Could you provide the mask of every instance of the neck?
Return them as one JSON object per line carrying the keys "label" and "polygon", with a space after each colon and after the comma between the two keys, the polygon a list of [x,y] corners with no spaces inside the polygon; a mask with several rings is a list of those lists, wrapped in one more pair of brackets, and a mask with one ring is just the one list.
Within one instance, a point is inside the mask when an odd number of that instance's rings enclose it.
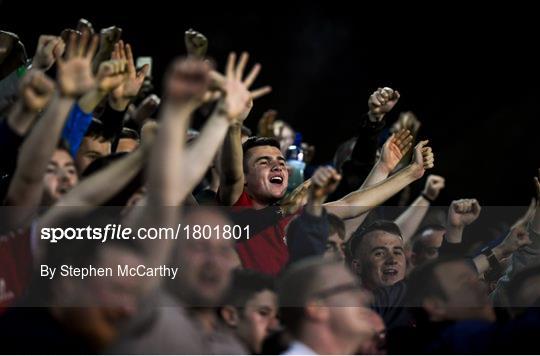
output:
{"label": "neck", "polygon": [[215,312],[212,308],[191,308],[190,313],[193,317],[195,319],[199,322],[203,329],[204,333],[213,333],[217,326],[217,321],[216,317]]}
{"label": "neck", "polygon": [[252,200],[253,208],[253,209],[258,210],[264,209],[265,208],[269,206],[275,202],[269,201],[263,201],[259,200],[252,194],[248,191],[248,195],[251,200]]}
{"label": "neck", "polygon": [[318,354],[352,354],[357,351],[358,341],[351,342],[347,340],[341,340],[335,335],[332,332],[327,325],[307,325],[301,333],[298,340],[306,345]]}

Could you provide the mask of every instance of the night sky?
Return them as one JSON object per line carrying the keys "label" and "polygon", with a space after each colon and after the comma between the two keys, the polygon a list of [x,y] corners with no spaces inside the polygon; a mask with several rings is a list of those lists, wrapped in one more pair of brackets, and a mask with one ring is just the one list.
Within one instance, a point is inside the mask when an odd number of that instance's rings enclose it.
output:
{"label": "night sky", "polygon": [[[79,18],[84,17],[91,21],[96,29],[116,25],[124,29],[123,38],[132,44],[136,55],[151,55],[154,60],[155,83],[159,90],[162,73],[171,59],[184,53],[183,32],[191,27],[204,33],[210,40],[209,54],[223,68],[228,50],[249,51],[253,60],[262,63],[263,70],[255,86],[270,84],[274,90],[272,94],[257,101],[253,112],[246,124],[255,130],[257,120],[265,110],[274,109],[317,148],[316,163],[330,162],[338,143],[351,137],[361,114],[367,111],[367,98],[376,87],[389,86],[399,90],[402,98],[388,119],[391,124],[400,111],[412,110],[423,123],[419,138],[429,138],[436,154],[436,167],[432,172],[446,177],[447,183],[439,202],[444,205],[454,198],[476,198],[484,205],[527,205],[533,191],[532,178],[539,166],[539,62],[538,45],[539,23],[530,7],[473,9],[466,6],[458,8],[442,4],[416,9],[386,4],[368,7],[359,2],[355,8],[350,3],[284,2],[263,1],[230,5],[198,1],[195,6],[178,1],[125,2],[113,1],[72,2],[71,6],[49,1],[30,6],[25,1],[0,1],[0,29],[18,33],[29,54],[33,54],[39,33],[58,34],[64,27],[74,27]],[[424,185],[422,181],[415,186],[416,192]]]}

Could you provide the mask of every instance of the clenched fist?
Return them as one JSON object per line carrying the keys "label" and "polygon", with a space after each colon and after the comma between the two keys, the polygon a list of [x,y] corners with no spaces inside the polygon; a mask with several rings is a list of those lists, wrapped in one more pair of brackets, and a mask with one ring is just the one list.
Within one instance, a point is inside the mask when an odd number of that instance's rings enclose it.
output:
{"label": "clenched fist", "polygon": [[440,192],[445,186],[445,180],[443,177],[436,175],[429,175],[426,181],[426,183],[423,191],[421,192],[425,195],[431,200],[435,200],[438,196]]}
{"label": "clenched fist", "polygon": [[460,200],[456,200],[451,203],[448,213],[448,225],[456,227],[463,227],[469,225],[475,221],[479,216],[481,211],[481,207],[476,199],[462,199]]}
{"label": "clenched fist", "polygon": [[399,92],[387,87],[383,88],[379,88],[369,97],[368,102],[369,111],[368,114],[372,121],[381,121],[385,114],[386,114],[392,110],[392,109],[397,103],[400,97]]}

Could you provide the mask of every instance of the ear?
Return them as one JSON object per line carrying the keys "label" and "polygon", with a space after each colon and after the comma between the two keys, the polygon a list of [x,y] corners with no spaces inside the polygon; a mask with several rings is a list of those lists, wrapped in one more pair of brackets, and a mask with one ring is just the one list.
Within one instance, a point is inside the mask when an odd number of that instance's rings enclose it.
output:
{"label": "ear", "polygon": [[361,263],[359,259],[355,258],[351,260],[351,267],[354,272],[358,275],[360,275],[362,270],[361,265]]}
{"label": "ear", "polygon": [[230,327],[234,327],[233,328],[237,327],[239,318],[238,312],[236,308],[232,306],[225,306],[220,309],[220,314],[225,323]]}
{"label": "ear", "polygon": [[309,301],[305,308],[305,313],[306,317],[312,320],[319,322],[323,322],[329,319],[330,313],[330,309],[319,300]]}
{"label": "ear", "polygon": [[422,306],[426,311],[429,315],[431,320],[437,321],[444,320],[447,316],[447,312],[446,303],[440,299],[435,297],[428,297],[423,301]]}

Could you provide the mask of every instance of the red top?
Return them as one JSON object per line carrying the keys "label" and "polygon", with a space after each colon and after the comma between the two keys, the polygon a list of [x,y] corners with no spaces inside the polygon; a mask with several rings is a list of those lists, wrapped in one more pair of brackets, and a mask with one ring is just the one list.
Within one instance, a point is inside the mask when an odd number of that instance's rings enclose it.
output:
{"label": "red top", "polygon": [[33,261],[31,252],[30,233],[30,228],[17,230],[4,235],[0,235],[0,314],[10,305],[25,292],[30,281]]}
{"label": "red top", "polygon": [[[235,245],[240,259],[244,268],[254,270],[269,275],[276,276],[286,264],[289,258],[286,242],[286,228],[290,222],[299,213],[280,217],[277,224],[270,225],[253,235],[247,240],[242,240]],[[238,200],[233,206],[238,207],[244,207],[248,208],[253,207],[253,202],[244,189]]]}

